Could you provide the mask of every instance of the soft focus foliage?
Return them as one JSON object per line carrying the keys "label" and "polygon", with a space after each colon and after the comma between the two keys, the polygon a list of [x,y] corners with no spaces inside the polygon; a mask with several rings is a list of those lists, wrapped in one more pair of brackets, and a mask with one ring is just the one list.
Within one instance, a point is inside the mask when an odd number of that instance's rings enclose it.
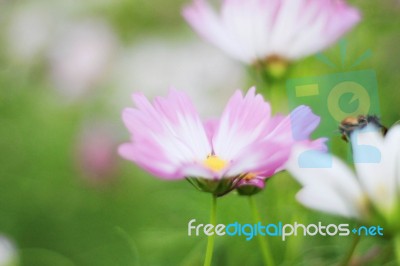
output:
{"label": "soft focus foliage", "polygon": [[[131,0],[73,1],[0,1],[0,234],[6,235],[14,244],[22,265],[60,266],[81,265],[198,265],[202,263],[206,241],[205,237],[187,237],[187,223],[192,217],[203,223],[207,222],[210,202],[208,193],[196,193],[188,182],[165,182],[155,178],[120,158],[111,163],[117,144],[111,152],[108,144],[125,142],[129,137],[120,118],[120,112],[124,106],[130,105],[130,93],[140,91],[154,95],[165,94],[169,85],[183,85],[202,113],[209,115],[220,113],[227,98],[236,88],[254,86],[254,81],[246,80],[242,68],[210,47],[197,49],[192,46],[193,39],[202,42],[185,23],[180,15],[182,6],[189,2],[182,0],[160,1]],[[349,2],[363,13],[363,21],[346,37],[348,44],[345,66],[350,66],[354,60],[370,48],[373,56],[353,69],[346,67],[333,69],[311,56],[298,63],[291,73],[294,77],[315,76],[353,70],[374,69],[378,77],[382,123],[389,126],[400,119],[400,101],[398,69],[400,69],[400,6],[397,0],[376,1],[356,0]],[[268,181],[264,191],[256,196],[264,222],[340,223],[348,220],[308,210],[295,201],[295,195],[300,186],[285,173],[281,173]],[[273,248],[275,260],[283,265],[325,265],[336,264],[351,244],[351,238],[296,237],[284,242],[277,238],[269,238]],[[247,242],[241,237],[218,237],[216,241],[214,265],[260,265],[262,261],[255,240]],[[247,201],[233,193],[220,200],[217,219],[219,223],[251,222]],[[394,265],[391,245],[383,239],[365,238],[357,250],[356,256],[379,249],[380,256],[370,258],[367,265]],[[143,52],[149,55],[148,60],[137,55],[138,50],[150,39],[154,39],[155,55],[169,64],[154,65],[158,58],[151,57],[151,50]],[[194,85],[175,74],[181,71],[187,77],[196,77],[198,69],[207,69],[207,48],[211,61],[222,66],[214,71],[201,71]],[[331,140],[338,156],[346,157],[347,146],[337,136]],[[77,164],[77,160],[93,151],[97,154],[104,152],[104,157],[88,161],[89,165],[84,166]],[[338,46],[334,46],[324,53],[340,67],[341,61]],[[112,169],[99,170],[107,176],[98,176],[97,161],[107,161]],[[137,76],[137,72],[147,73],[149,81],[131,81],[128,75]],[[171,48],[168,56],[160,52],[165,43],[177,43],[178,49]],[[88,54],[79,49],[88,49],[94,53],[84,63],[73,57]],[[85,43],[75,42],[72,37],[83,34],[89,39]],[[79,148],[82,139],[92,134],[92,140]],[[106,132],[96,128],[97,120],[106,125]],[[215,73],[220,71],[228,82],[224,83]],[[97,147],[96,138],[100,138],[105,147]],[[92,39],[103,38],[109,40],[100,44]],[[166,80],[167,84],[156,84],[153,80]],[[208,86],[201,91],[197,90],[202,82]],[[232,69],[231,74],[225,72],[225,66]],[[146,84],[155,84],[149,92]],[[117,76],[124,74],[124,81]],[[126,55],[130,50],[133,58]]]}

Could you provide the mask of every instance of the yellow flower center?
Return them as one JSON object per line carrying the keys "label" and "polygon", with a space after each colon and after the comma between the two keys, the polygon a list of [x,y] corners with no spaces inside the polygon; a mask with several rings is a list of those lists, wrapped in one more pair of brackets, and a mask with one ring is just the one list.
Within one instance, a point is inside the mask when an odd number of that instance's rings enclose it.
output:
{"label": "yellow flower center", "polygon": [[209,155],[205,161],[204,160],[204,165],[208,168],[216,172],[218,172],[224,168],[225,168],[226,164],[227,164],[226,161],[225,161],[221,159],[217,156],[213,155]]}
{"label": "yellow flower center", "polygon": [[248,181],[256,177],[258,175],[255,173],[248,173],[244,175],[243,178],[244,180]]}

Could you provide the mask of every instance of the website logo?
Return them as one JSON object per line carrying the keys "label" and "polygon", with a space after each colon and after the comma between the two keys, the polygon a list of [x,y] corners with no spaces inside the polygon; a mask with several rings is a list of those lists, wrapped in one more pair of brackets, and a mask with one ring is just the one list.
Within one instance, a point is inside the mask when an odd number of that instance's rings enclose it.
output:
{"label": "website logo", "polygon": [[352,234],[354,235],[367,236],[383,236],[384,229],[379,225],[375,226],[361,226],[357,228],[351,228],[349,224],[331,224],[325,225],[321,222],[306,225],[296,222],[292,224],[285,224],[281,222],[275,223],[270,223],[266,224],[261,222],[254,224],[242,224],[238,222],[231,223],[227,225],[223,224],[211,225],[213,224],[196,224],[196,219],[193,219],[188,222],[188,236],[198,236],[203,235],[210,236],[214,235],[221,236],[244,236],[246,241],[250,241],[257,235],[263,236],[280,237],[282,241],[286,241],[287,237],[294,236],[348,236]]}

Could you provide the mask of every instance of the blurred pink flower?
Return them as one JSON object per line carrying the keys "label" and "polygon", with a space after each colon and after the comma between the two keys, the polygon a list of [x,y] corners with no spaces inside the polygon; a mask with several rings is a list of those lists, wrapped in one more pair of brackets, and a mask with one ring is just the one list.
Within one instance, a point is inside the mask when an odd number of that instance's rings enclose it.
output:
{"label": "blurred pink flower", "polygon": [[76,160],[79,170],[89,183],[96,184],[107,182],[111,180],[115,175],[117,171],[117,163],[116,142],[115,135],[107,125],[103,124],[88,126],[79,134],[76,147]]}
{"label": "blurred pink flower", "polygon": [[183,9],[183,15],[190,25],[203,37],[208,41],[221,49],[234,58],[248,64],[278,57],[289,61],[299,59],[321,51],[336,41],[345,33],[351,29],[360,19],[360,15],[357,9],[348,6],[344,0],[224,0],[218,15],[205,0],[194,0],[192,4]]}
{"label": "blurred pink flower", "polygon": [[[282,132],[290,132],[291,123],[285,122],[277,117],[272,117],[269,103],[265,102],[262,96],[255,93],[255,88],[251,88],[244,97],[240,91],[236,91],[229,101],[219,120],[210,120],[203,123],[189,98],[183,93],[172,90],[167,98],[156,98],[152,105],[142,94],[134,94],[133,99],[138,109],[129,108],[124,110],[123,119],[132,136],[131,142],[121,145],[119,151],[123,157],[134,162],[144,169],[161,178],[168,179],[199,178],[206,181],[233,180],[229,185],[229,189],[234,189],[239,181],[244,178],[250,179],[255,175],[266,176],[272,174],[283,166],[290,154],[293,140],[285,141],[286,135],[282,136]],[[310,120],[313,120],[315,116],[311,114]],[[310,110],[306,107],[299,107],[303,109]]]}
{"label": "blurred pink flower", "polygon": [[117,40],[112,29],[105,22],[97,20],[89,20],[89,21],[77,23],[66,26],[65,30],[61,31],[60,37],[54,43],[51,48],[49,56],[50,64],[50,76],[56,88],[60,91],[62,95],[69,99],[76,99],[86,94],[89,90],[98,86],[104,81],[112,62],[114,55],[118,49]]}

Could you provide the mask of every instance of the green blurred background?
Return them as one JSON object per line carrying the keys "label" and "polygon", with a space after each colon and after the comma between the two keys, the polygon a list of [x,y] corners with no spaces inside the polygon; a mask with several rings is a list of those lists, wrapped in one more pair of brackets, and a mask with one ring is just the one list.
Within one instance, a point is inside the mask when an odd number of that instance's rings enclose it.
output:
{"label": "green blurred background", "polygon": [[[149,47],[146,55],[151,56],[154,43],[162,47],[164,42],[177,49],[166,50],[165,65],[170,64],[183,74],[190,76],[186,66],[197,62],[196,51],[189,45],[185,63],[174,65],[174,52],[180,49],[179,43],[204,43],[189,28],[180,16],[181,8],[188,1],[180,0],[156,1],[133,0],[85,1],[1,1],[0,7],[0,233],[14,242],[22,265],[36,266],[75,265],[201,265],[204,257],[206,237],[187,237],[187,222],[195,217],[198,223],[208,221],[211,198],[209,194],[197,192],[187,181],[167,182],[158,180],[129,162],[120,159],[116,153],[116,146],[130,138],[120,119],[121,108],[130,105],[129,95],[134,91],[148,92],[146,87],[130,87],[147,83],[119,83],[121,69],[125,70],[127,79],[137,70],[144,71],[153,79],[163,79],[152,67],[158,58],[135,57],[131,67],[126,51],[139,53],[143,47]],[[362,10],[363,20],[346,38],[348,43],[347,60],[352,61],[368,49],[374,54],[354,70],[373,69],[377,74],[383,124],[389,126],[400,119],[399,71],[400,67],[400,3],[394,0],[374,1],[359,0],[350,2]],[[285,172],[268,181],[266,190],[256,196],[264,222],[270,222],[333,223],[354,222],[307,210],[296,202],[294,197],[300,186]],[[352,242],[351,237],[290,237],[285,243],[278,238],[269,238],[276,261],[281,265],[332,265],[339,262]],[[245,237],[217,237],[216,242],[214,265],[263,265],[256,241],[245,241]],[[108,55],[93,65],[105,65],[75,84],[74,66],[59,66],[66,61],[75,61],[70,55],[79,55],[79,49],[93,49],[72,39],[86,34],[72,32],[84,28],[99,32],[92,44],[107,43],[106,47],[94,48]],[[361,265],[395,265],[391,244],[384,239],[364,238],[356,252]],[[217,218],[219,223],[243,222],[252,223],[247,200],[233,193],[220,199]],[[232,63],[238,84],[219,88],[204,88],[203,94],[191,91],[201,106],[207,96],[226,102],[227,96],[237,87],[247,88],[255,82],[247,78],[244,67],[223,57],[220,70]],[[313,56],[295,65],[293,77],[324,75],[341,71],[324,65]],[[207,72],[200,68],[201,78],[183,82],[197,82],[196,86],[217,86],[222,82],[206,83]],[[323,53],[336,62],[340,62],[339,49],[337,44]],[[170,84],[165,84],[148,94],[164,94]],[[71,52],[63,44],[76,45],[78,52]],[[373,254],[366,263],[364,254]],[[231,78],[228,72],[223,78],[228,82]],[[82,69],[75,74],[85,72],[85,62]],[[209,48],[213,55],[220,52]]]}

